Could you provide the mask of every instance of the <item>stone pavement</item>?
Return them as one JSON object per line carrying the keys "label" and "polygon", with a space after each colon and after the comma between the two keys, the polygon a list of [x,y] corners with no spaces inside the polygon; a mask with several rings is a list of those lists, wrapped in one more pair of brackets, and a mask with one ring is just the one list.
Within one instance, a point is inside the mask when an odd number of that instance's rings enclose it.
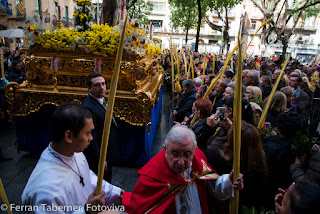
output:
{"label": "stone pavement", "polygon": [[[14,144],[16,139],[15,134],[15,127],[13,123],[7,130],[0,130],[0,146],[5,152],[10,154],[14,157],[13,160],[5,161],[0,160],[0,177],[3,183],[8,199],[11,204],[21,204],[21,196],[28,179],[40,156],[34,155],[28,152],[23,151],[17,152]],[[168,125],[169,117],[169,109],[171,108],[170,95],[163,91],[163,102],[160,122],[159,122],[151,152],[151,158],[160,151],[166,135],[169,129]],[[122,188],[126,191],[132,191],[133,188],[139,177],[137,172],[140,168],[117,167],[113,167],[113,172],[112,183]],[[0,210],[0,213],[7,213]],[[0,200],[0,204],[2,204],[1,198]]]}

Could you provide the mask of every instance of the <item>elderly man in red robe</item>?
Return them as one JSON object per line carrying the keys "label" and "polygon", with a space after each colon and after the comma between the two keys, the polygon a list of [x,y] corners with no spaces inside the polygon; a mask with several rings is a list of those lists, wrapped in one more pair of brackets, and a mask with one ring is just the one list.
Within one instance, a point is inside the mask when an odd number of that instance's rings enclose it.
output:
{"label": "elderly man in red robe", "polygon": [[208,213],[208,209],[207,190],[217,198],[222,200],[227,199],[233,195],[233,189],[243,189],[243,179],[242,173],[233,184],[231,180],[233,172],[221,176],[217,175],[208,162],[203,152],[197,148],[197,144],[195,136],[192,130],[185,126],[176,125],[170,130],[165,140],[164,149],[151,159],[143,168],[138,171],[140,177],[133,190],[132,193],[124,193],[122,203],[126,208],[126,212],[131,213],[198,213]]}

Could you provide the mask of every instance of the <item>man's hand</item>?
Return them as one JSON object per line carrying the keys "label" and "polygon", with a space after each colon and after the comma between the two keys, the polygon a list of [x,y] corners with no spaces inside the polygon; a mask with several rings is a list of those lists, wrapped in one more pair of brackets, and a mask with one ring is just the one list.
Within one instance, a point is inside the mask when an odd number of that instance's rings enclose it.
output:
{"label": "man's hand", "polygon": [[95,190],[94,192],[90,194],[87,200],[85,207],[86,211],[89,211],[91,213],[95,213],[92,211],[92,207],[98,205],[103,205],[101,206],[105,205],[105,193],[104,191],[100,191],[102,192],[98,195],[95,195]]}
{"label": "man's hand", "polygon": [[[237,177],[235,182],[233,182],[232,187],[237,190],[242,190],[244,186],[243,179],[243,174],[240,173],[238,177]],[[232,183],[233,179],[233,175],[234,171],[233,169],[229,175],[229,179],[231,180]]]}

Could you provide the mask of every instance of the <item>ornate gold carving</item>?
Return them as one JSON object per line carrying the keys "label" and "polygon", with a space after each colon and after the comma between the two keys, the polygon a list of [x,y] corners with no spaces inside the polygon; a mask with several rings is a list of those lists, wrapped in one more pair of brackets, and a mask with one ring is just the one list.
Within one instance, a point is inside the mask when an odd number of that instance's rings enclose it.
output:
{"label": "ornate gold carving", "polygon": [[[13,112],[18,116],[26,116],[33,112],[38,111],[43,105],[47,104],[58,105],[66,101],[78,100],[82,102],[88,94],[86,83],[86,78],[90,73],[94,71],[94,56],[88,54],[75,56],[70,54],[55,52],[45,52],[36,53],[32,48],[24,52],[35,54],[30,56],[25,56],[24,60],[27,76],[26,86],[20,86],[17,84],[8,84],[6,88],[6,92],[9,104],[9,112]],[[163,74],[159,69],[157,64],[158,56],[150,56],[143,58],[136,56],[129,55],[124,57],[127,60],[121,62],[121,70],[118,84],[114,110],[115,115],[130,124],[140,126],[147,125],[151,125],[150,121],[151,109],[157,103],[162,82]],[[109,89],[114,67],[115,57],[110,57],[101,57],[101,73],[106,80],[107,89]],[[58,59],[58,70],[56,73],[56,81],[54,78],[54,74],[51,68],[51,55],[56,55]],[[106,99],[108,96],[109,90],[107,90]]]}

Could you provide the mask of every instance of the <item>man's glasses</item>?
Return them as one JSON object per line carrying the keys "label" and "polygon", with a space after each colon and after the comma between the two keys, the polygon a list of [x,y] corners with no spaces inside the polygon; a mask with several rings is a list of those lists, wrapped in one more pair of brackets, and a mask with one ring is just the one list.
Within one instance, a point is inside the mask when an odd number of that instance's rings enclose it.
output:
{"label": "man's glasses", "polygon": [[175,151],[171,152],[168,150],[166,150],[166,151],[170,157],[172,157],[174,159],[178,159],[182,158],[186,161],[191,161],[193,157],[194,152],[193,154],[193,152],[189,152],[189,151],[182,154],[179,154],[181,153]]}

